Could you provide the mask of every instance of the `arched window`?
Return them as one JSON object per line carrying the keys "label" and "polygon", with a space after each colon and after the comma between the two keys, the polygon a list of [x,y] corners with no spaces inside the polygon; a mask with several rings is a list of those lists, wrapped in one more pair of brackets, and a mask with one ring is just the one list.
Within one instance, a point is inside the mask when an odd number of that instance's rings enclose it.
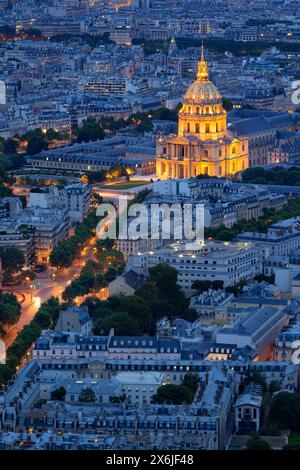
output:
{"label": "arched window", "polygon": [[189,134],[190,130],[190,123],[187,123],[187,131]]}
{"label": "arched window", "polygon": [[200,127],[198,123],[196,123],[195,128],[196,133],[200,133]]}
{"label": "arched window", "polygon": [[210,126],[211,125],[207,124],[205,126],[205,131],[206,133],[210,133]]}
{"label": "arched window", "polygon": [[206,107],[205,109],[205,113],[208,114],[210,114],[210,110],[209,107]]}
{"label": "arched window", "polygon": [[199,107],[196,107],[196,114],[199,114]]}

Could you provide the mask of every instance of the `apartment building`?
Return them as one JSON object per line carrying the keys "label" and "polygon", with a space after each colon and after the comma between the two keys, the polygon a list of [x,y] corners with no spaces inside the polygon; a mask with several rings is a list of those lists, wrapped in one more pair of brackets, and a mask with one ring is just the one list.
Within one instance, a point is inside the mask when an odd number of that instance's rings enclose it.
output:
{"label": "apartment building", "polygon": [[135,271],[141,274],[147,275],[149,268],[161,263],[165,263],[178,270],[178,282],[187,294],[191,295],[193,291],[192,286],[194,281],[199,280],[218,280],[223,281],[224,287],[231,286],[237,283],[242,279],[246,279],[251,280],[258,274],[262,272],[262,263],[260,249],[256,247],[251,243],[233,243],[209,241],[202,246],[195,247],[195,249],[186,249],[184,244],[176,243],[172,245],[152,251],[140,253],[128,257],[126,269]]}

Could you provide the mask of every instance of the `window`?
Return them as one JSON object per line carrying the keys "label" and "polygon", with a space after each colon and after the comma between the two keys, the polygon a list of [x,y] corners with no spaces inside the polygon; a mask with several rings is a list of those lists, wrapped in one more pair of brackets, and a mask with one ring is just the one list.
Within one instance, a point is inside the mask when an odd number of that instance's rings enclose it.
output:
{"label": "window", "polygon": [[190,123],[187,123],[187,132],[190,132]]}
{"label": "window", "polygon": [[198,123],[197,125],[196,123],[195,128],[196,133],[199,133],[200,131],[200,127]]}
{"label": "window", "polygon": [[210,126],[211,125],[207,124],[205,126],[205,132],[208,133],[210,132]]}

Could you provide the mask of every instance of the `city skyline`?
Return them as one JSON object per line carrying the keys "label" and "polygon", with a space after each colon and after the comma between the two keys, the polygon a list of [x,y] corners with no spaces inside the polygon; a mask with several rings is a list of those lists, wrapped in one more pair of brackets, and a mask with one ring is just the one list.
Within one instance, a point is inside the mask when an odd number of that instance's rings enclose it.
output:
{"label": "city skyline", "polygon": [[[300,445],[300,77],[300,14],[296,2],[285,0],[31,0],[0,0],[0,456],[27,455],[8,451],[32,450],[30,456],[65,455],[54,451],[69,451],[70,459],[86,455],[76,451],[98,451],[100,462],[140,468],[148,463],[167,466],[190,465],[234,455],[236,450],[298,450]],[[290,454],[276,451],[276,458]]]}

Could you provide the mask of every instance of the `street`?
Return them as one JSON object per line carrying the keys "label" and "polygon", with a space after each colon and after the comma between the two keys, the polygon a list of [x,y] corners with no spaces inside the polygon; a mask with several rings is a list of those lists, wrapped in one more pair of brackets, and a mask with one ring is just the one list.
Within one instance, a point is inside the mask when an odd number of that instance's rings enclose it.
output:
{"label": "street", "polygon": [[[40,287],[35,290],[32,290],[25,287],[18,287],[12,290],[12,288],[3,288],[4,291],[8,292],[12,292],[16,295],[21,294],[25,295],[25,300],[22,304],[22,312],[19,321],[9,329],[4,339],[3,340],[7,349],[12,344],[18,334],[23,328],[23,327],[31,322],[41,305],[51,297],[57,297],[62,294],[68,283],[78,276],[86,262],[87,261],[93,259],[93,248],[96,239],[93,239],[82,251],[78,259],[75,260],[71,267],[61,270],[49,270],[48,274],[46,278],[39,278],[35,279],[40,283]],[[55,279],[51,278],[51,274],[55,274]]]}

